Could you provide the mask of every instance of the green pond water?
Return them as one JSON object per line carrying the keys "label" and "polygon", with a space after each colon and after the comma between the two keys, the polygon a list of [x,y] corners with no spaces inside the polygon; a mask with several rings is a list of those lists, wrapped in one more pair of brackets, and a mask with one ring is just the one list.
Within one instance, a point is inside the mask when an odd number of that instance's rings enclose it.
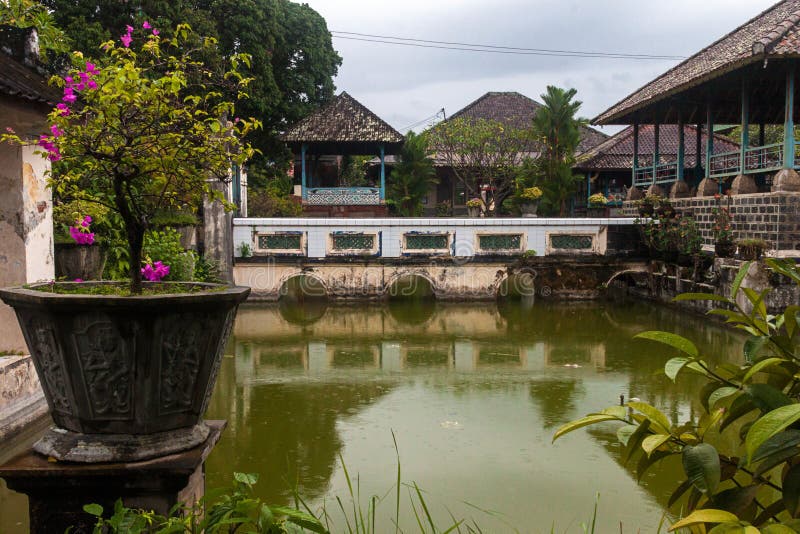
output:
{"label": "green pond water", "polygon": [[[351,508],[342,461],[359,488],[364,509],[371,495],[386,496],[378,506],[378,532],[394,532],[397,461],[393,433],[399,450],[403,482],[418,484],[438,524],[447,525],[450,515],[475,521],[486,532],[551,532],[582,532],[581,523],[589,522],[599,493],[597,532],[655,532],[681,469],[678,460],[649,473],[637,484],[634,466],[622,467],[613,424],[582,429],[551,444],[553,433],[561,423],[619,402],[620,395],[635,397],[664,409],[675,422],[699,417],[702,411],[694,396],[702,383],[687,376],[674,385],[658,372],[673,354],[657,345],[631,338],[647,328],[669,330],[692,338],[711,360],[740,363],[742,338],[697,316],[640,302],[443,304],[423,301],[339,306],[322,304],[245,306],[241,307],[206,417],[228,420],[228,428],[207,463],[207,489],[229,485],[234,471],[259,473],[258,494],[272,504],[290,504],[294,487],[315,511],[324,506],[336,522],[333,531],[347,531],[335,497]],[[0,483],[0,532],[24,532],[27,522],[24,497],[5,491]],[[417,532],[413,510],[404,505],[399,518],[402,531]],[[36,429],[1,451],[6,456],[35,439]],[[402,500],[408,503],[409,488],[403,485]]]}

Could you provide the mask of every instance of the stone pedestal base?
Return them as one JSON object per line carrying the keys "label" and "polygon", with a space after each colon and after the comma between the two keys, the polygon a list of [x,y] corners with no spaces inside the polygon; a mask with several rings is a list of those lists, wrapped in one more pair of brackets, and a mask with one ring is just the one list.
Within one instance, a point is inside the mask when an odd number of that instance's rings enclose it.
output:
{"label": "stone pedestal base", "polygon": [[91,532],[95,519],[83,511],[83,505],[93,503],[100,504],[106,512],[112,511],[116,500],[120,498],[127,507],[151,510],[166,516],[170,509],[179,502],[192,506],[204,493],[204,462],[218,441],[225,426],[225,421],[206,421],[211,433],[201,445],[183,452],[147,461],[131,463],[80,464],[53,462],[33,451],[29,451],[0,466],[0,474],[10,489],[29,495],[30,534],[46,534],[65,531],[72,526],[75,533]]}
{"label": "stone pedestal base", "polygon": [[679,180],[672,184],[669,195],[670,200],[671,199],[686,198],[691,196],[690,189],[687,183],[683,180]]}
{"label": "stone pedestal base", "polygon": [[42,438],[33,445],[34,450],[42,455],[64,461],[88,463],[111,462],[132,462],[161,457],[195,447],[206,441],[210,433],[210,428],[206,423],[202,422],[192,427],[179,429],[171,431],[142,435],[116,434],[83,434],[56,427],[49,429]]}
{"label": "stone pedestal base", "polygon": [[758,188],[752,175],[744,175],[740,174],[734,178],[730,188],[730,193],[733,195],[758,193]]}
{"label": "stone pedestal base", "polygon": [[771,191],[773,192],[800,192],[800,174],[793,169],[782,169],[774,176]]}
{"label": "stone pedestal base", "polygon": [[698,185],[697,193],[696,197],[706,197],[713,196],[719,193],[719,183],[716,181],[709,178],[704,178]]}
{"label": "stone pedestal base", "polygon": [[643,198],[643,193],[638,187],[632,186],[627,190],[626,200],[629,201],[639,200],[639,199]]}

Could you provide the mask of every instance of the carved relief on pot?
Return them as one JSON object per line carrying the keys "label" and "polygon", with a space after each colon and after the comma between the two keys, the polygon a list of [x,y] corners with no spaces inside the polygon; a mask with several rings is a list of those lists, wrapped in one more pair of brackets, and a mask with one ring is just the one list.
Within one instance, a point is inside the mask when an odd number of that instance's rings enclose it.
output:
{"label": "carved relief on pot", "polygon": [[51,407],[54,411],[68,415],[73,415],[67,393],[67,384],[65,376],[64,359],[59,346],[56,342],[51,322],[42,317],[35,316],[30,319],[28,329],[30,333],[29,343],[31,352],[47,385],[50,396]]}
{"label": "carved relief on pot", "polygon": [[182,314],[165,319],[161,325],[162,337],[160,342],[161,362],[159,392],[159,414],[181,413],[192,408],[195,384],[207,350],[208,340],[207,330],[210,323],[205,314]]}
{"label": "carved relief on pot", "polygon": [[120,333],[114,323],[106,318],[94,318],[94,320],[81,321],[85,326],[77,328],[73,335],[74,344],[85,379],[84,389],[94,416],[100,416],[105,419],[126,419],[132,417],[133,374],[135,353]]}

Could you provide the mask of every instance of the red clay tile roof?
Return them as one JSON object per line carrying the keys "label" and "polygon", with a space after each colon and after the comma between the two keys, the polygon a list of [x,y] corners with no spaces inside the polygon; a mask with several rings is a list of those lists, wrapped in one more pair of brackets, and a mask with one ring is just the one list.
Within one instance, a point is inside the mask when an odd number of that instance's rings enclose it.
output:
{"label": "red clay tile roof", "polygon": [[[590,170],[631,169],[633,165],[633,126],[629,126],[599,145],[578,156],[577,169]],[[661,125],[659,129],[659,147],[660,159],[663,163],[675,161],[677,157],[678,141],[678,125]],[[654,145],[654,125],[639,125],[639,166],[651,165]],[[685,167],[694,167],[696,162],[696,126],[684,125],[685,147]],[[738,150],[740,145],[721,135],[715,133],[714,153],[728,152]],[[701,162],[705,155],[707,134],[701,133]]]}
{"label": "red clay tile roof", "polygon": [[[537,109],[543,105],[538,102],[517,92],[488,92],[482,96],[455,113],[449,119],[454,119],[462,117],[498,121],[517,129],[525,129],[530,127]],[[588,127],[582,127],[581,141],[579,145],[578,151],[583,152],[606,140],[609,136],[595,129]]]}
{"label": "red clay tile roof", "polygon": [[800,52],[800,39],[798,33],[800,22],[800,0],[784,0],[771,7],[638,90],[592,120],[593,124],[624,124],[632,122],[629,117],[631,112],[720,75],[742,65],[762,60],[766,57],[797,56]]}
{"label": "red clay tile roof", "polygon": [[53,105],[60,100],[61,96],[56,90],[48,86],[46,80],[34,71],[0,51],[0,93],[39,103]]}
{"label": "red clay tile roof", "polygon": [[326,143],[401,143],[405,140],[400,133],[352,97],[347,92],[343,92],[327,104],[291,127],[280,137],[285,142]]}

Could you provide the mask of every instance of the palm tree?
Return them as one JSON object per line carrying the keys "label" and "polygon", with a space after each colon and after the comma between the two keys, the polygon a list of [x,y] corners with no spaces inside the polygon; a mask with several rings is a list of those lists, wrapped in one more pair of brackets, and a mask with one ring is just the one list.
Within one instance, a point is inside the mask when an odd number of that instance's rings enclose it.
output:
{"label": "palm tree", "polygon": [[587,121],[576,116],[582,102],[573,100],[577,93],[575,89],[566,90],[549,85],[545,94],[541,95],[544,105],[537,110],[532,126],[532,134],[542,147],[537,162],[537,181],[544,194],[545,203],[558,210],[561,216],[566,215],[566,201],[574,195],[575,187],[582,178],[572,173],[576,153],[580,140],[580,129]]}
{"label": "palm tree", "polygon": [[402,216],[418,216],[422,214],[422,199],[427,195],[431,184],[438,183],[430,153],[427,138],[423,135],[419,135],[409,131],[399,155],[400,160],[392,172],[389,187],[389,198],[397,213]]}

